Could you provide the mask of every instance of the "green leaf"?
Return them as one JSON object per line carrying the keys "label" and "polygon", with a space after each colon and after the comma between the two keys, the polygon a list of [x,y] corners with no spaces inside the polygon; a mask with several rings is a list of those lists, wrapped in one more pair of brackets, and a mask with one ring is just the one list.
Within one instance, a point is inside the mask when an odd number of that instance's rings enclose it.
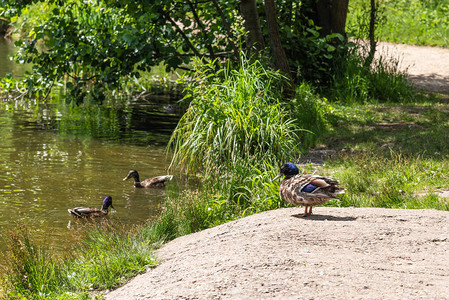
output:
{"label": "green leaf", "polygon": [[328,52],[332,52],[336,50],[336,48],[332,45],[327,45],[327,48],[326,48]]}

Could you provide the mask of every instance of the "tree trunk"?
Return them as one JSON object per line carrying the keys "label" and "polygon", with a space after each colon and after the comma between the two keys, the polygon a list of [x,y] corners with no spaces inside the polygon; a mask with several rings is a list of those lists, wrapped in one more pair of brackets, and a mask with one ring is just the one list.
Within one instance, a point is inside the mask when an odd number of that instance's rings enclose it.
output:
{"label": "tree trunk", "polygon": [[345,37],[345,27],[348,8],[348,4],[349,0],[317,0],[316,4],[317,20],[315,20],[317,25],[322,28],[319,33],[323,36],[333,33],[337,33],[341,34]]}
{"label": "tree trunk", "polygon": [[270,42],[271,49],[274,57],[274,61],[275,69],[279,70],[290,79],[291,79],[290,69],[288,63],[287,57],[284,50],[280,37],[279,30],[279,26],[277,20],[274,0],[265,0],[265,12],[267,20],[267,25],[269,34]]}
{"label": "tree trunk", "polygon": [[258,52],[264,49],[265,46],[259,20],[259,16],[258,14],[256,0],[240,0],[240,11],[244,21],[244,26],[246,34],[246,43],[247,49],[249,53],[254,49]]}
{"label": "tree trunk", "polygon": [[376,46],[377,44],[375,38],[375,27],[377,20],[377,7],[375,1],[376,0],[370,0],[370,13],[369,34],[368,33],[369,40],[369,46],[370,44],[368,56],[365,61],[365,66],[370,66],[374,58],[374,57],[376,50]]}

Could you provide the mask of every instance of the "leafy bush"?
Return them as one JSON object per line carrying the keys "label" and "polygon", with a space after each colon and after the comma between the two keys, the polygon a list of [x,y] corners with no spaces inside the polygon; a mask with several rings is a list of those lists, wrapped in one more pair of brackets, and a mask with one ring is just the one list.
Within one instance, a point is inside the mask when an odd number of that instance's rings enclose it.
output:
{"label": "leafy bush", "polygon": [[25,3],[21,4],[13,4],[12,6],[20,10],[20,14],[15,8],[11,13],[12,33],[13,39],[26,39],[31,38],[34,31],[34,28],[38,26],[47,22],[50,18],[53,10],[57,5],[48,1],[41,1],[37,3],[29,3],[27,6]]}
{"label": "leafy bush", "polygon": [[52,13],[30,31],[29,36],[17,42],[16,45],[21,47],[16,56],[18,62],[33,63],[33,72],[27,75],[26,86],[30,93],[43,94],[52,88],[54,83],[63,84],[73,98],[80,103],[85,97],[97,100],[103,100],[108,89],[120,87],[122,77],[131,76],[139,76],[135,65],[142,60],[145,55],[152,52],[146,40],[150,34],[150,28],[140,28],[134,19],[129,17],[123,9],[107,7],[102,1],[88,1],[70,0],[52,10]]}

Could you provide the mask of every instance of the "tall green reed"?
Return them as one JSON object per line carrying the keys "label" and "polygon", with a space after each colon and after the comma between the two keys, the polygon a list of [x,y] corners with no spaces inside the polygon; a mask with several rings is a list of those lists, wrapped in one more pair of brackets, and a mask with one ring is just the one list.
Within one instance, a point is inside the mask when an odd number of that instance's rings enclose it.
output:
{"label": "tall green reed", "polygon": [[78,290],[95,289],[103,289],[110,288],[121,283],[126,279],[145,270],[147,267],[154,266],[156,263],[151,242],[141,236],[138,228],[126,228],[120,224],[116,219],[114,223],[105,220],[99,223],[89,224],[86,228],[82,228],[77,233],[80,237],[80,242],[75,249],[75,253],[71,259],[71,264],[67,271],[69,275],[71,284]]}
{"label": "tall green reed", "polygon": [[23,225],[8,234],[8,243],[9,247],[6,258],[6,266],[2,276],[3,290],[1,296],[7,299],[91,299],[87,292],[94,290],[110,288],[122,283],[130,277],[135,275],[156,264],[153,249],[153,243],[144,236],[138,228],[129,229],[104,220],[99,222],[81,222],[73,229],[78,241],[72,243],[71,252],[63,257],[52,257],[50,248],[46,244],[41,245],[32,240],[29,230]]}
{"label": "tall green reed", "polygon": [[278,73],[267,69],[258,61],[250,63],[243,57],[237,70],[228,65],[217,72],[214,65],[208,65],[204,66],[197,63],[194,80],[186,89],[187,95],[191,100],[190,106],[179,122],[170,140],[169,147],[174,152],[172,165],[180,164],[191,170],[201,170],[207,174],[223,168],[233,169],[241,158],[254,163],[265,161],[274,162],[278,160],[290,159],[297,156],[299,151],[298,138],[299,129],[278,100],[282,94],[281,88],[284,78]]}
{"label": "tall green reed", "polygon": [[334,74],[334,79],[330,89],[326,93],[331,99],[351,104],[357,103],[382,102],[395,102],[397,103],[410,102],[416,99],[416,94],[405,72],[398,69],[399,59],[388,59],[382,56],[377,58],[368,66],[365,65],[366,50],[361,46],[357,46],[341,61],[339,71]]}
{"label": "tall green reed", "polygon": [[186,90],[191,103],[172,136],[169,147],[174,153],[172,165],[179,165],[191,171],[198,171],[203,174],[202,191],[193,193],[188,191],[172,197],[166,203],[160,219],[152,228],[153,232],[165,233],[167,239],[213,226],[251,214],[284,206],[284,202],[280,199],[278,182],[271,182],[282,162],[298,160],[301,151],[313,144],[327,127],[323,112],[327,109],[313,92],[311,87],[304,83],[297,88],[295,96],[291,99],[280,101],[283,97],[282,88],[285,78],[278,73],[265,68],[259,61],[249,62],[243,57],[238,68],[232,69],[230,64],[216,72],[216,65],[196,65],[196,76]]}
{"label": "tall green reed", "polygon": [[37,245],[30,237],[29,231],[24,225],[19,225],[15,230],[10,232],[8,236],[8,255],[5,257],[6,265],[4,281],[5,281],[4,291],[6,298],[15,299],[44,299],[51,296],[53,293],[57,292],[60,286],[67,284],[67,279],[64,275],[64,266],[61,266],[56,259],[51,256],[47,248]]}

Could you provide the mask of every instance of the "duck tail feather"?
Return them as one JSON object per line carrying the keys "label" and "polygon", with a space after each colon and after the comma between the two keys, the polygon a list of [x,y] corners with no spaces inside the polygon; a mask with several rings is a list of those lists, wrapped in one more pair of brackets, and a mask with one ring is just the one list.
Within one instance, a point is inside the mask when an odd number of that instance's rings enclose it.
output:
{"label": "duck tail feather", "polygon": [[340,189],[336,190],[333,194],[338,195],[345,194],[346,192],[346,190],[344,189]]}

